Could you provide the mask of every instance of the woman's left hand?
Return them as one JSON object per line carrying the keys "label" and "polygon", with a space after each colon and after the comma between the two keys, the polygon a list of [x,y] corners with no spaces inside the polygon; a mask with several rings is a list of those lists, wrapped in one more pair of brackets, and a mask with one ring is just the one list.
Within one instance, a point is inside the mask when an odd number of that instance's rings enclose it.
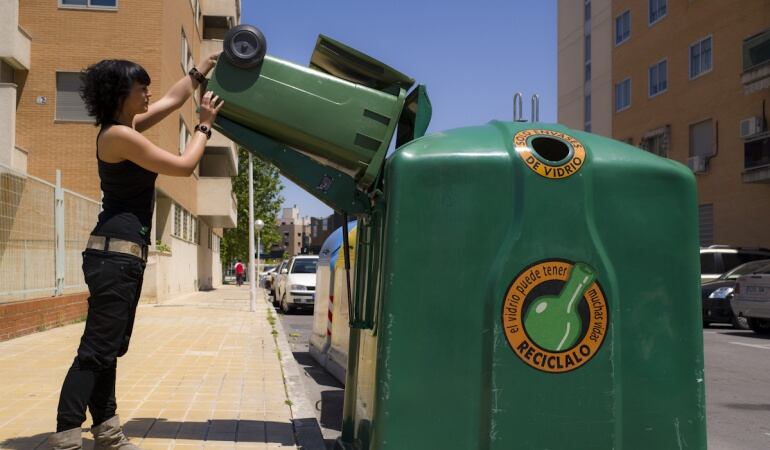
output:
{"label": "woman's left hand", "polygon": [[200,62],[198,69],[202,74],[207,75],[210,71],[216,64],[221,52],[217,52],[211,54]]}

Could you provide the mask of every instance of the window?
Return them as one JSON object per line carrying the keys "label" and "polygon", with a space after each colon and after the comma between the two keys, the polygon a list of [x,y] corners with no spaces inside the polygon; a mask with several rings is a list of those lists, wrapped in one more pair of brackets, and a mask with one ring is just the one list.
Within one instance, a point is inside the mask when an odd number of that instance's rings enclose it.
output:
{"label": "window", "polygon": [[186,74],[193,66],[193,60],[191,51],[184,29],[182,29],[181,34],[181,49],[180,60],[182,69]]}
{"label": "window", "polygon": [[59,0],[59,7],[70,8],[83,8],[106,9],[117,9],[117,0]]}
{"label": "window", "polygon": [[748,141],[744,142],[744,168],[749,169],[766,166],[770,166],[770,136],[764,135]]}
{"label": "window", "polygon": [[[699,207],[699,237],[701,246],[705,246],[712,245],[714,240],[714,209],[713,204],[701,204]],[[712,255],[712,260],[705,263],[710,264],[714,264]],[[705,271],[702,266],[701,273],[710,273]],[[701,255],[701,259],[704,255],[708,255],[708,252]],[[704,265],[703,258],[700,263]]]}
{"label": "window", "polygon": [[709,72],[712,68],[712,38],[709,36],[690,46],[689,53],[689,74],[691,80],[705,73]]}
{"label": "window", "polygon": [[177,237],[181,237],[181,225],[182,219],[181,215],[182,213],[182,209],[179,204],[173,203],[174,210],[173,231],[172,235]]}
{"label": "window", "polygon": [[590,62],[586,62],[585,64],[584,77],[584,81],[590,81],[591,77],[591,64]]}
{"label": "window", "polygon": [[700,255],[701,273],[708,274],[719,273],[715,259],[716,253],[702,253]]}
{"label": "window", "polygon": [[210,228],[208,231],[208,248],[211,249],[212,249],[213,232]]}
{"label": "window", "polygon": [[196,24],[196,28],[198,25],[198,21],[200,14],[200,0],[190,0],[191,6],[193,10],[193,16],[195,20]]}
{"label": "window", "polygon": [[587,95],[584,99],[584,130],[590,133],[591,129],[591,95]]}
{"label": "window", "polygon": [[618,112],[622,111],[630,107],[631,103],[631,82],[630,78],[628,78],[615,85],[615,111]]}
{"label": "window", "polygon": [[649,67],[648,76],[649,81],[648,86],[648,93],[651,98],[663,92],[667,89],[667,60],[664,60],[654,65]]}
{"label": "window", "polygon": [[628,10],[616,17],[615,22],[615,45],[619,45],[629,39],[631,30],[630,27],[630,10]]}
{"label": "window", "polygon": [[188,240],[188,232],[189,214],[190,213],[185,210],[183,210],[182,215],[182,233],[180,237],[184,240]]}
{"label": "window", "polygon": [[648,0],[649,22],[647,22],[651,25],[657,22],[667,15],[667,0]]}
{"label": "window", "polygon": [[318,260],[315,258],[311,259],[296,259],[293,264],[291,268],[291,273],[299,273],[314,274],[316,273]]}
{"label": "window", "polygon": [[180,122],[179,133],[179,154],[182,155],[185,150],[187,145],[191,139],[191,135],[186,125],[180,116],[179,124]]}
{"label": "window", "polygon": [[743,70],[747,71],[762,65],[770,61],[770,29],[752,36],[743,41]]}
{"label": "window", "polygon": [[710,157],[714,155],[714,141],[713,124],[711,119],[709,119],[690,125],[689,130],[689,156],[697,156]]}
{"label": "window", "polygon": [[662,143],[663,137],[662,135],[654,135],[649,137],[642,140],[641,147],[649,152],[659,156],[665,157],[667,154]]}
{"label": "window", "polygon": [[662,157],[667,157],[669,151],[670,137],[670,126],[667,125],[647,132],[643,136],[640,145],[641,148],[649,152]]}
{"label": "window", "polygon": [[60,120],[87,122],[94,122],[93,118],[89,116],[84,103],[80,95],[80,91],[82,84],[79,72],[56,72],[56,98],[55,119]]}
{"label": "window", "polygon": [[324,218],[322,224],[322,229],[323,231],[327,231],[328,227],[328,218]]}

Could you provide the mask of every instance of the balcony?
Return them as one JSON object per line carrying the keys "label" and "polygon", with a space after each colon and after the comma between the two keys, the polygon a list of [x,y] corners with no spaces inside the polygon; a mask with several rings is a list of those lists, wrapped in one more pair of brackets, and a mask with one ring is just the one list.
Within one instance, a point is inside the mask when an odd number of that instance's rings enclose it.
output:
{"label": "balcony", "polygon": [[770,183],[770,133],[765,133],[744,143],[744,170],[742,174],[742,179],[744,183]]}
{"label": "balcony", "polygon": [[217,228],[235,228],[237,224],[237,206],[234,194],[232,191],[232,182],[230,177],[205,177],[201,176],[198,181],[197,186],[198,216],[211,226]]}
{"label": "balcony", "polygon": [[744,87],[744,93],[747,94],[760,90],[770,88],[770,29],[763,32],[759,33],[748,38],[743,41],[743,71],[741,75],[741,80]]}
{"label": "balcony", "polygon": [[0,164],[7,166],[13,166],[14,152],[16,151],[15,140],[15,135],[17,88],[15,84],[9,83],[0,83]]}
{"label": "balcony", "polygon": [[18,0],[0,0],[0,11],[5,11],[0,16],[0,45],[0,58],[6,62],[16,70],[29,70],[30,66],[30,55],[31,41],[29,36],[18,24],[18,14],[19,4]]}
{"label": "balcony", "polygon": [[232,17],[236,24],[240,17],[240,0],[207,0],[201,3],[201,12],[203,16]]}

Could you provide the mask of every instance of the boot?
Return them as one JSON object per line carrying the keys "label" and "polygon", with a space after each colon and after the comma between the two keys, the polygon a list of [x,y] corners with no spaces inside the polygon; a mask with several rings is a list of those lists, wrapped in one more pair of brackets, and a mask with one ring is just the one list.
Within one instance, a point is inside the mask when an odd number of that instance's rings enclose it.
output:
{"label": "boot", "polygon": [[49,436],[48,442],[52,449],[53,450],[82,450],[82,429],[79,427],[68,430],[55,433]]}
{"label": "boot", "polygon": [[124,434],[120,426],[119,417],[116,415],[99,425],[91,428],[91,431],[94,436],[94,450],[142,450],[137,446],[132,444]]}

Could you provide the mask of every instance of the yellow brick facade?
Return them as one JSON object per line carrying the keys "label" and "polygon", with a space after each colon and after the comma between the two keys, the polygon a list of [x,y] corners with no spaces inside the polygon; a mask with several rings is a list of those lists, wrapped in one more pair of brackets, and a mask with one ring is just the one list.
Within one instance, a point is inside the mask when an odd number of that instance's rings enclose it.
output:
{"label": "yellow brick facade", "polygon": [[[631,11],[631,38],[612,49],[613,82],[617,83],[627,78],[631,78],[631,104],[629,108],[613,114],[612,137],[638,145],[646,132],[668,125],[670,129],[669,158],[686,164],[690,153],[690,126],[704,120],[712,119],[715,156],[709,160],[707,172],[697,175],[699,205],[713,205],[713,243],[748,246],[770,246],[770,183],[746,183],[741,178],[744,170],[744,141],[739,134],[740,119],[763,115],[763,103],[770,103],[770,89],[765,88],[746,95],[741,81],[742,63],[742,43],[744,39],[770,28],[770,0],[703,0],[691,2],[669,1],[667,16],[648,26],[648,0],[613,1],[613,18],[627,10]],[[709,35],[712,39],[712,69],[692,80],[689,71],[689,47]],[[648,96],[648,68],[663,59],[667,60],[667,91],[652,97]]]}
{"label": "yellow brick facade", "polygon": [[[31,36],[31,59],[29,71],[17,71],[18,101],[16,112],[16,146],[27,153],[27,173],[54,183],[56,170],[62,170],[62,187],[98,201],[101,197],[95,154],[98,129],[92,123],[56,120],[56,72],[77,72],[103,59],[127,59],[141,64],[153,78],[150,88],[155,102],[175,83],[186,75],[182,54],[182,35],[184,31],[194,65],[200,61],[203,44],[203,29],[207,0],[119,0],[116,8],[108,9],[63,7],[60,0],[24,0],[19,2],[19,26]],[[156,299],[221,284],[221,269],[218,253],[211,248],[220,238],[209,238],[210,232],[222,237],[222,224],[233,220],[228,216],[219,216],[199,203],[198,183],[201,176],[198,169],[192,177],[159,176],[156,185],[158,196],[153,233],[153,241],[160,240],[171,249],[171,253],[155,253],[148,265],[143,292]],[[143,134],[158,146],[177,155],[180,145],[180,117],[191,134],[197,122],[196,103],[192,97],[178,110]],[[199,239],[183,238],[174,232],[175,202],[198,219]],[[239,23],[240,0],[217,0],[216,16],[227,14],[233,24]],[[229,193],[216,201],[227,205],[231,200]],[[238,167],[233,161],[226,161],[229,167]]]}

